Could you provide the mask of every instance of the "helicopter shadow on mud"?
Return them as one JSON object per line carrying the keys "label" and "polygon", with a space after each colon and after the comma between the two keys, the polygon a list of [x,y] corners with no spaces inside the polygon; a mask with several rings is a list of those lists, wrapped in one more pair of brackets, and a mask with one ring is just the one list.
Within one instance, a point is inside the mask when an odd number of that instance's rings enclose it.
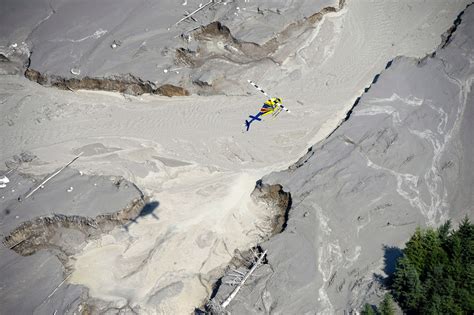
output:
{"label": "helicopter shadow on mud", "polygon": [[132,224],[138,224],[138,219],[142,217],[144,217],[151,216],[157,220],[159,220],[159,218],[154,212],[159,206],[159,202],[157,201],[153,201],[145,204],[136,217],[129,219],[129,222],[128,222],[122,226],[127,232],[129,228]]}

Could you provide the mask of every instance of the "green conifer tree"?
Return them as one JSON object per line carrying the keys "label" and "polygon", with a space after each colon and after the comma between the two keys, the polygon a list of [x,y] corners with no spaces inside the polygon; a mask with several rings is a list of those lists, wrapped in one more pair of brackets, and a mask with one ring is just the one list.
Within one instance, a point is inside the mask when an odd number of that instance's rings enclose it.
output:
{"label": "green conifer tree", "polygon": [[398,259],[395,275],[394,278],[393,289],[393,293],[400,306],[407,311],[415,311],[422,300],[423,296],[423,289],[416,269],[411,263],[407,256]]}
{"label": "green conifer tree", "polygon": [[387,294],[385,294],[384,298],[379,307],[379,311],[380,315],[395,315],[395,310],[394,303],[392,297],[388,292]]}
{"label": "green conifer tree", "polygon": [[404,312],[410,314],[474,314],[474,226],[466,217],[455,231],[450,230],[451,225],[450,220],[437,229],[417,229],[412,237],[407,243],[402,256],[397,263],[392,289],[393,295]]}
{"label": "green conifer tree", "polygon": [[376,315],[376,311],[375,311],[373,306],[367,303],[364,306],[363,310],[361,311],[361,315]]}

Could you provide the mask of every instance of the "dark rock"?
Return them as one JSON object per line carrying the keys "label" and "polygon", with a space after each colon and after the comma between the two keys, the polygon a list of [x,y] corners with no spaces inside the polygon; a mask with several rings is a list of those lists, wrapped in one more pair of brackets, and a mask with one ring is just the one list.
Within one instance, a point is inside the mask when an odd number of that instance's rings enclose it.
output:
{"label": "dark rock", "polygon": [[156,94],[160,94],[160,95],[172,97],[173,96],[187,96],[191,94],[185,89],[181,87],[172,85],[170,84],[166,84],[159,87],[158,88],[155,92]]}

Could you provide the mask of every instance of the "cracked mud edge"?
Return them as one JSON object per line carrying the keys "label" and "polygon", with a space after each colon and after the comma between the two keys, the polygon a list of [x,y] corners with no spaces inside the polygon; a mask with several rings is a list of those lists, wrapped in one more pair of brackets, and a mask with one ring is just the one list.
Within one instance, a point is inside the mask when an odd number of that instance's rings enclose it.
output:
{"label": "cracked mud edge", "polygon": [[359,103],[361,99],[371,88],[375,84],[376,84],[382,73],[391,67],[393,63],[396,59],[402,57],[396,57],[388,61],[385,67],[382,71],[375,75],[368,87],[365,87],[361,95],[357,97],[353,104],[346,113],[345,117],[341,121],[326,137],[319,142],[308,148],[307,153],[297,160],[298,161],[288,167],[289,170],[293,170],[297,169],[305,164],[315,153],[315,151],[313,151],[313,147],[320,143],[324,142],[332,136],[344,123],[348,121],[351,116],[354,109]]}
{"label": "cracked mud edge", "polygon": [[158,87],[152,81],[145,81],[131,74],[110,76],[106,78],[95,78],[91,77],[75,78],[66,78],[55,75],[45,75],[36,70],[30,68],[31,56],[31,52],[24,41],[19,47],[10,48],[5,51],[0,51],[0,74],[14,75],[22,72],[26,78],[43,86],[50,87],[55,87],[60,89],[74,91],[80,89],[109,91],[122,93],[132,95],[141,95],[146,93],[167,96],[190,96],[189,91],[182,87],[169,84],[164,84]]}
{"label": "cracked mud edge", "polygon": [[[458,15],[453,24],[442,36],[441,44],[431,53],[422,58],[410,58],[417,60],[418,65],[423,65],[428,58],[435,58],[437,50],[444,49],[452,40],[455,32],[462,21],[462,17],[466,9],[471,6],[474,2],[472,2],[465,7]],[[389,61],[381,72],[375,75],[369,86],[365,88],[362,94],[356,99],[354,103],[348,111],[345,117],[341,122],[323,141],[328,139],[343,123],[349,120],[354,109],[359,103],[361,99],[379,79],[383,72],[391,67],[394,61],[401,58],[405,58],[402,56],[398,56]],[[295,163],[289,167],[290,171],[300,167],[308,161],[315,153],[312,147],[308,148],[308,152]],[[223,276],[215,283],[213,291],[208,302],[214,299],[223,285]],[[273,234],[268,238],[270,238],[274,235],[283,231],[287,224],[289,211],[291,207],[291,196],[288,191],[288,198],[289,202],[285,217],[284,224],[279,232]],[[258,181],[254,192],[262,187],[268,190],[271,186],[263,184],[261,180]],[[212,313],[212,310],[205,306],[196,309],[195,314],[202,314],[207,313],[201,310],[203,309]],[[256,246],[247,252],[262,252],[261,246]],[[234,262],[231,262],[227,268],[226,272],[230,269]],[[237,254],[233,259],[233,260],[238,258]],[[281,185],[272,185],[277,186],[281,189]],[[264,264],[270,264],[267,260]],[[241,258],[245,256],[240,253]],[[233,265],[238,267],[240,265]]]}
{"label": "cracked mud edge", "polygon": [[[181,38],[187,40],[191,35],[200,43],[196,52],[180,47],[175,50],[175,64],[191,68],[199,68],[209,61],[220,59],[233,63],[242,65],[254,63],[266,59],[280,65],[279,58],[274,56],[282,45],[290,44],[289,39],[297,32],[301,33],[321,20],[325,14],[340,11],[345,5],[345,0],[339,0],[338,7],[326,7],[306,18],[294,22],[288,25],[276,35],[263,44],[241,41],[233,36],[228,28],[218,21],[181,34]],[[146,93],[167,96],[190,96],[189,90],[184,87],[170,84],[164,84],[158,87],[153,82],[144,80],[131,74],[110,76],[105,78],[92,77],[74,78],[67,78],[52,74],[44,74],[30,67],[30,57],[33,52],[28,50],[28,54],[21,51],[21,55],[14,48],[15,52],[0,52],[0,73],[11,74],[22,72],[21,68],[25,69],[24,76],[30,80],[45,86],[74,91],[78,89],[110,91],[133,95],[141,95]],[[196,79],[192,83],[192,88],[199,94],[219,94],[223,91],[218,91],[212,88],[212,83],[206,80]],[[207,47],[209,42],[224,44],[224,49],[217,53]],[[51,12],[47,19],[56,11],[51,7]]]}
{"label": "cracked mud edge", "polygon": [[[321,10],[309,16],[291,23],[286,26],[272,37],[262,44],[241,40],[233,36],[229,28],[219,21],[215,21],[203,26],[182,33],[181,37],[188,47],[193,40],[197,45],[193,50],[183,47],[178,47],[175,51],[175,63],[180,66],[187,67],[191,69],[202,68],[207,64],[214,61],[219,60],[236,65],[250,65],[267,60],[277,65],[281,65],[282,62],[293,49],[291,49],[285,53],[281,53],[282,47],[287,46],[293,47],[295,45],[290,39],[299,37],[310,28],[314,28],[315,24],[321,21],[326,14],[337,12],[343,9],[345,5],[345,0],[339,0],[337,7],[330,6],[322,8]],[[194,78],[192,83],[199,93],[217,93],[222,92],[213,87],[213,81],[217,81],[217,78],[211,79]]]}
{"label": "cracked mud edge", "polygon": [[[265,227],[260,227],[261,237],[260,243],[266,241],[275,235],[283,232],[286,228],[290,210],[292,205],[291,193],[284,191],[282,186],[278,184],[272,185],[264,184],[262,180],[258,180],[254,190],[251,194],[252,198],[257,202],[263,202],[269,210],[270,214],[265,222]],[[235,250],[233,257],[226,267],[220,272],[220,276],[214,284],[212,291],[208,293],[208,298],[202,303],[200,307],[195,309],[195,314],[215,313],[217,308],[222,302],[226,298],[229,291],[233,290],[233,286],[227,285],[225,279],[229,277],[229,273],[235,272],[237,270],[243,273],[248,272],[253,265],[256,256],[264,252],[259,244],[245,251]],[[262,264],[269,264],[265,257]]]}
{"label": "cracked mud edge", "polygon": [[[451,41],[454,34],[457,29],[458,25],[462,22],[462,17],[466,9],[474,3],[473,1],[461,11],[453,22],[453,24],[445,33],[441,35],[442,41],[440,45],[432,52],[428,54],[422,58],[415,58],[413,59],[418,60],[418,64],[424,64],[427,58],[433,58],[436,56],[436,52],[440,49],[444,49]],[[388,61],[385,67],[382,71],[375,75],[372,81],[369,86],[365,88],[361,95],[357,97],[354,103],[348,111],[345,117],[341,122],[325,139],[327,139],[345,122],[349,119],[354,109],[359,103],[361,99],[371,88],[378,80],[383,73],[392,66],[393,62],[400,58],[404,58],[404,56],[398,56]]]}
{"label": "cracked mud edge", "polygon": [[[38,217],[23,223],[11,232],[8,236],[4,237],[2,242],[4,246],[14,251],[21,256],[27,256],[35,254],[38,251],[44,249],[49,251],[56,256],[64,267],[64,273],[63,280],[56,289],[60,287],[68,279],[72,272],[73,267],[69,258],[78,253],[83,247],[86,242],[98,238],[102,235],[111,231],[118,226],[127,224],[132,220],[138,217],[148,202],[149,198],[143,195],[140,189],[132,183],[139,193],[139,197],[135,198],[124,208],[114,213],[99,215],[93,218],[76,215],[69,215],[55,214]],[[89,296],[87,287],[82,287],[84,291],[80,298],[79,306],[79,311],[83,314],[102,313],[109,310],[128,311],[133,314],[137,312],[128,304],[118,308],[105,301],[93,298]],[[62,232],[67,231],[73,235],[80,235],[75,242],[64,242],[62,239]]]}
{"label": "cracked mud edge", "polygon": [[29,80],[39,83],[39,85],[56,87],[60,89],[74,91],[78,89],[110,91],[133,95],[141,95],[146,93],[167,96],[186,96],[190,95],[189,91],[181,87],[169,84],[165,84],[158,87],[152,82],[148,81],[144,81],[130,74],[124,75],[112,76],[108,78],[96,78],[86,77],[78,79],[79,78],[69,78],[69,79],[54,75],[44,75],[37,71],[30,68],[27,68],[24,74]]}
{"label": "cracked mud edge", "polygon": [[454,21],[452,26],[450,27],[446,33],[442,35],[442,42],[439,48],[443,49],[444,48],[451,42],[453,34],[456,32],[457,28],[461,23],[462,21],[462,17],[467,9],[471,6],[474,2],[470,2],[472,3],[467,4],[465,8],[458,15]]}
{"label": "cracked mud edge", "polygon": [[388,61],[385,67],[382,71],[375,75],[369,86],[365,87],[361,95],[357,97],[354,103],[346,113],[345,117],[341,121],[324,139],[319,142],[308,148],[307,153],[303,156],[295,163],[287,168],[290,170],[294,170],[304,165],[315,153],[315,151],[313,151],[313,147],[320,143],[321,143],[330,138],[343,124],[349,120],[355,107],[357,106],[362,98],[371,88],[375,84],[376,84],[382,74],[388,69],[392,66],[393,62],[401,58],[408,58],[412,59],[417,60],[418,65],[423,65],[430,58],[435,58],[438,50],[443,49],[452,41],[454,35],[457,28],[462,22],[462,17],[464,13],[474,2],[471,2],[458,14],[452,25],[445,33],[441,35],[442,40],[440,44],[434,51],[421,58],[414,58],[410,57],[398,56]]}
{"label": "cracked mud edge", "polygon": [[131,201],[127,207],[115,213],[99,215],[95,218],[85,217],[77,215],[70,215],[54,214],[47,216],[43,216],[24,222],[3,239],[4,246],[13,250],[20,255],[25,256],[32,255],[42,249],[53,249],[62,263],[67,267],[68,257],[76,253],[77,249],[69,247],[63,247],[59,242],[60,240],[55,237],[60,229],[68,229],[78,231],[84,235],[86,240],[96,238],[101,235],[109,232],[115,227],[126,223],[138,216],[149,198],[142,196]]}

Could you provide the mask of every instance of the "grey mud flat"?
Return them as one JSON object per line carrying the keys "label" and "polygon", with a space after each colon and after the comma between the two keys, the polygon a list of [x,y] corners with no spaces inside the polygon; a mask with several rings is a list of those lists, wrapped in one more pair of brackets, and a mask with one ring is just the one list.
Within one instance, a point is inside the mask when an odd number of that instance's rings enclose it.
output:
{"label": "grey mud flat", "polygon": [[[66,0],[52,1],[38,1],[32,4],[26,1],[6,0],[3,5],[7,9],[0,11],[0,53],[9,56],[15,51],[31,51],[28,66],[46,76],[57,76],[64,79],[101,78],[118,77],[129,74],[144,80],[160,85],[168,83],[208,93],[211,86],[218,81],[227,81],[227,90],[235,84],[224,75],[224,70],[229,75],[234,72],[242,73],[238,66],[247,71],[253,63],[268,58],[276,49],[276,36],[295,21],[303,21],[326,7],[338,7],[338,2],[334,0],[305,0],[289,3],[285,1],[273,1],[269,4],[253,2],[227,0],[208,2],[166,0],[158,3],[141,0],[129,2],[125,0],[98,2],[93,0],[75,1]],[[214,21],[222,21],[235,37],[230,36],[225,32],[207,33],[198,41],[193,34]],[[199,4],[205,7],[190,18],[178,23],[186,13],[192,12],[199,8]],[[12,72],[19,67],[11,65],[7,72]],[[301,33],[313,26],[301,27]],[[219,42],[212,44],[212,38]],[[261,52],[254,56],[255,51]]]}
{"label": "grey mud flat", "polygon": [[[466,0],[433,6],[443,13],[433,12],[426,6],[383,5],[379,2],[358,6],[356,2],[305,0],[291,2],[278,0],[261,5],[256,1],[221,1],[177,25],[185,10],[193,11],[201,1],[180,1],[68,0],[46,1],[5,0],[0,15],[0,74],[22,73],[25,66],[49,76],[79,79],[86,77],[101,78],[132,75],[158,85],[166,83],[189,87],[192,94],[222,94],[226,96],[199,97],[143,102],[129,98],[110,101],[117,96],[48,90],[6,75],[2,80],[1,108],[3,115],[0,160],[25,149],[43,151],[50,161],[62,154],[69,155],[75,141],[84,146],[85,156],[122,150],[123,156],[104,156],[87,162],[105,174],[130,173],[128,178],[156,196],[175,197],[175,187],[188,204],[169,202],[170,226],[192,226],[183,244],[177,233],[168,238],[152,225],[133,228],[144,233],[135,241],[119,233],[115,243],[90,242],[103,248],[133,248],[154,258],[136,265],[130,286],[123,282],[123,272],[102,282],[103,268],[91,273],[93,259],[108,257],[107,251],[92,254],[84,269],[99,293],[110,287],[114,302],[89,301],[86,288],[61,282],[69,273],[68,255],[80,249],[85,238],[94,231],[98,219],[125,208],[139,193],[131,188],[118,198],[115,180],[91,186],[93,178],[65,172],[32,197],[18,205],[19,187],[0,202],[4,237],[23,222],[44,223],[60,227],[48,232],[49,242],[29,256],[20,256],[13,250],[31,249],[27,240],[0,250],[2,285],[0,303],[7,313],[55,314],[85,310],[80,301],[91,302],[92,313],[155,310],[175,297],[174,307],[206,298],[200,293],[193,299],[180,293],[180,284],[190,279],[200,288],[202,262],[224,261],[213,250],[178,268],[171,266],[177,244],[195,255],[201,248],[192,244],[200,232],[221,241],[213,229],[233,220],[217,218],[213,210],[198,223],[177,210],[200,208],[198,203],[219,207],[218,213],[234,217],[235,209],[224,201],[239,195],[250,176],[241,176],[227,184],[225,175],[215,182],[205,172],[215,173],[215,166],[225,165],[225,172],[253,168],[267,167],[269,156],[280,165],[288,165],[288,152],[303,149],[314,142],[313,135],[333,128],[321,124],[345,114],[345,109],[393,54],[423,55],[427,46],[431,52],[434,38],[439,41],[439,26],[449,22]],[[444,125],[431,121],[414,130],[434,129],[418,142],[402,141],[403,127],[376,127],[390,122],[389,113],[362,117],[356,108],[349,120],[326,141],[317,146],[290,171],[265,178],[266,182],[282,183],[295,199],[286,230],[262,246],[269,247],[267,274],[251,282],[229,308],[235,313],[338,311],[357,304],[366,297],[354,291],[363,284],[373,284],[372,274],[363,268],[380,266],[381,244],[401,244],[416,224],[431,220],[414,210],[405,222],[392,207],[410,211],[419,205],[431,217],[415,197],[423,201],[444,197],[437,189],[447,187],[448,200],[467,178],[453,179],[454,170],[465,170],[467,162],[442,160],[447,179],[423,178],[426,172],[459,136],[455,131],[444,148],[435,141],[452,126],[452,115]],[[229,121],[241,123],[242,113],[256,105],[245,78],[253,79],[263,86],[285,94],[285,99],[302,106],[298,114],[275,120],[272,130],[283,130],[286,134],[268,141],[265,124],[254,130],[263,136],[245,139],[230,128]],[[164,191],[161,184],[172,182],[172,176],[144,178],[150,170],[166,174],[169,168],[185,168],[193,160],[202,164],[188,172],[205,170],[202,181],[188,183],[187,171],[178,174],[177,183]],[[367,161],[357,162],[357,152],[365,152],[374,165],[397,171],[393,149],[402,144],[409,146],[400,152],[405,162],[399,169],[402,175],[364,166]],[[388,73],[415,72],[417,61],[397,60]],[[360,107],[380,84],[391,98],[393,89],[404,88],[396,81],[376,84],[360,103]],[[387,36],[397,20],[410,25],[405,36]],[[26,186],[34,185],[27,174],[14,174],[6,192],[21,181]],[[176,286],[157,280],[159,275],[176,271]],[[419,109],[443,122],[443,111],[430,111],[423,102]],[[426,74],[430,78],[440,74],[429,60]],[[466,185],[458,198],[470,204],[466,197],[473,185]],[[391,142],[391,131],[401,134],[385,151],[378,147]],[[112,135],[121,138],[101,146],[96,143]],[[456,89],[441,79],[438,91]],[[157,251],[155,244],[170,244],[171,250]],[[423,88],[407,79],[405,88]],[[117,271],[124,263],[105,265]],[[238,109],[227,97],[243,103]],[[378,149],[386,160],[372,156]],[[159,157],[148,165],[148,154]],[[412,101],[402,90],[397,96]],[[144,285],[142,295],[131,294]],[[366,9],[376,12],[366,20]],[[399,190],[394,192],[398,178],[402,179]],[[65,225],[76,221],[76,230]],[[446,212],[434,213],[435,221]],[[375,180],[390,181],[384,187]],[[366,141],[375,142],[371,152]],[[350,124],[362,118],[361,126]],[[213,109],[224,105],[222,113]],[[425,124],[422,111],[419,124]],[[392,19],[384,14],[392,10]],[[235,181],[237,189],[228,189]],[[206,186],[195,192],[195,186]],[[342,170],[335,173],[333,165]]]}
{"label": "grey mud flat", "polygon": [[83,175],[75,170],[67,168],[29,197],[19,202],[18,197],[23,197],[41,182],[42,178],[12,171],[7,174],[10,181],[5,188],[0,188],[0,231],[3,242],[0,248],[0,277],[2,281],[0,288],[0,296],[1,314],[70,314],[81,309],[81,305],[88,299],[88,290],[82,286],[71,284],[66,281],[69,272],[68,257],[78,251],[91,236],[98,235],[111,229],[131,217],[136,217],[144,205],[144,197],[134,184],[122,179],[113,177]]}
{"label": "grey mud flat", "polygon": [[[284,190],[291,193],[293,201],[286,230],[261,245],[268,251],[268,264],[259,275],[249,282],[227,308],[232,314],[336,314],[360,310],[364,302],[377,302],[383,293],[379,282],[394,270],[394,258],[417,226],[436,226],[448,219],[457,222],[466,215],[473,219],[474,174],[474,95],[471,90],[474,77],[474,7],[468,7],[461,17],[462,21],[446,43],[430,56],[420,60],[402,57],[395,59],[368,91],[363,94],[346,121],[325,140],[309,149],[308,153],[286,171],[271,174],[263,178],[264,183],[282,185]],[[215,298],[224,300],[229,289],[223,285]]]}

